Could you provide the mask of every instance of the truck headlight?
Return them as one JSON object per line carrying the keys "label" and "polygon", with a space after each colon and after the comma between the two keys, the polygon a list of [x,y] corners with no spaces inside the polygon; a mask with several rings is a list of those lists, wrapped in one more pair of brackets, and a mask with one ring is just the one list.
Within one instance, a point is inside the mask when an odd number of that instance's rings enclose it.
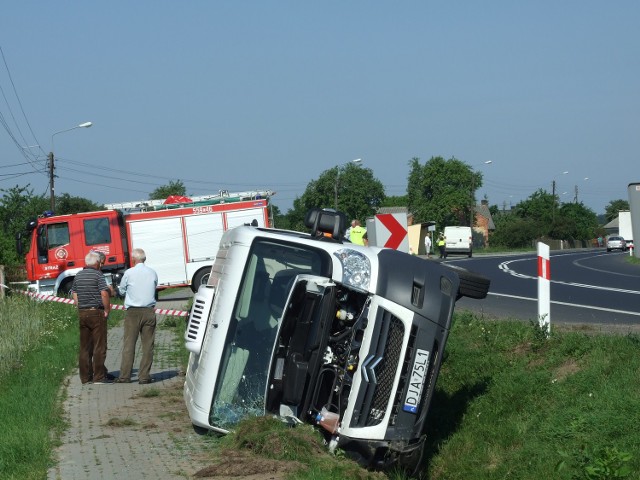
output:
{"label": "truck headlight", "polygon": [[351,286],[359,290],[368,291],[371,275],[371,265],[368,257],[360,252],[350,249],[344,249],[337,250],[334,254],[339,260],[342,265],[343,273],[343,283]]}

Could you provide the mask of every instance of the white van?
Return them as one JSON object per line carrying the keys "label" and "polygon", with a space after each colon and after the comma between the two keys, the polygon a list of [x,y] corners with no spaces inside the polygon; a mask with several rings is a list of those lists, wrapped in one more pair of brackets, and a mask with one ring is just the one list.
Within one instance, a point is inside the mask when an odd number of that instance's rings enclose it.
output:
{"label": "white van", "polygon": [[339,448],[367,467],[385,469],[395,465],[414,474],[421,466],[423,447],[429,430],[427,419],[450,327],[455,301],[462,297],[485,298],[489,287],[489,279],[465,270],[390,249],[342,243],[347,220],[343,213],[312,209],[304,220],[311,234],[244,225],[224,232],[207,285],[201,286],[195,296],[185,336],[186,348],[191,352],[185,380],[184,397],[191,420],[198,431],[209,430],[226,435],[244,417],[254,415],[276,415],[293,423],[316,424],[330,449]]}
{"label": "white van", "polygon": [[445,259],[448,254],[464,254],[472,258],[472,234],[471,227],[463,226],[449,226],[444,228],[445,244]]}

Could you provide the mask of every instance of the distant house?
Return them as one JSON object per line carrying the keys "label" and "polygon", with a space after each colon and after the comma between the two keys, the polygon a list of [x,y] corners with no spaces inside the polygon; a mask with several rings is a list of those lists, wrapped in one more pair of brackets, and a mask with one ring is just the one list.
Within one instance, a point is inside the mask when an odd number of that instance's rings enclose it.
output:
{"label": "distant house", "polygon": [[610,235],[618,235],[619,231],[619,217],[620,216],[616,217],[608,223],[603,226],[607,236]]}
{"label": "distant house", "polygon": [[484,241],[484,245],[488,247],[489,241],[489,232],[495,230],[495,226],[489,207],[487,200],[482,200],[480,205],[476,205],[474,210],[475,216],[475,222],[473,228],[474,232],[481,235]]}

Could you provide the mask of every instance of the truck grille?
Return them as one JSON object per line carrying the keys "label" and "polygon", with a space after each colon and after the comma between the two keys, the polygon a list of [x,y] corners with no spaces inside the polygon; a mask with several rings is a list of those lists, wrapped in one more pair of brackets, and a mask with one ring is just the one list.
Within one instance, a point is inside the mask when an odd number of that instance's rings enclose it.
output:
{"label": "truck grille", "polygon": [[378,425],[382,420],[391,398],[398,364],[403,345],[404,329],[403,323],[389,312],[380,308],[377,313],[370,352],[362,363],[361,370],[364,387],[359,396],[360,401],[352,422],[352,426],[371,426]]}
{"label": "truck grille", "polygon": [[[405,386],[411,373],[411,366],[414,355],[417,328],[414,324],[411,329],[403,363],[396,393],[393,403],[389,424],[391,426],[395,425],[397,417],[402,401],[403,392],[405,391]],[[427,386],[425,383],[425,391],[427,390]]]}

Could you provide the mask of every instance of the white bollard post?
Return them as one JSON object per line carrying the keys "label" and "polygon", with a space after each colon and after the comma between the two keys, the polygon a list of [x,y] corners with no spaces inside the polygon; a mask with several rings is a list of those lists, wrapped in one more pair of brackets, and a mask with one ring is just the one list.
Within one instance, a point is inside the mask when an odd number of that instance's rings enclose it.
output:
{"label": "white bollard post", "polygon": [[538,317],[540,329],[546,326],[548,337],[550,334],[550,325],[551,321],[550,310],[550,263],[549,246],[538,241],[537,245],[538,263]]}

